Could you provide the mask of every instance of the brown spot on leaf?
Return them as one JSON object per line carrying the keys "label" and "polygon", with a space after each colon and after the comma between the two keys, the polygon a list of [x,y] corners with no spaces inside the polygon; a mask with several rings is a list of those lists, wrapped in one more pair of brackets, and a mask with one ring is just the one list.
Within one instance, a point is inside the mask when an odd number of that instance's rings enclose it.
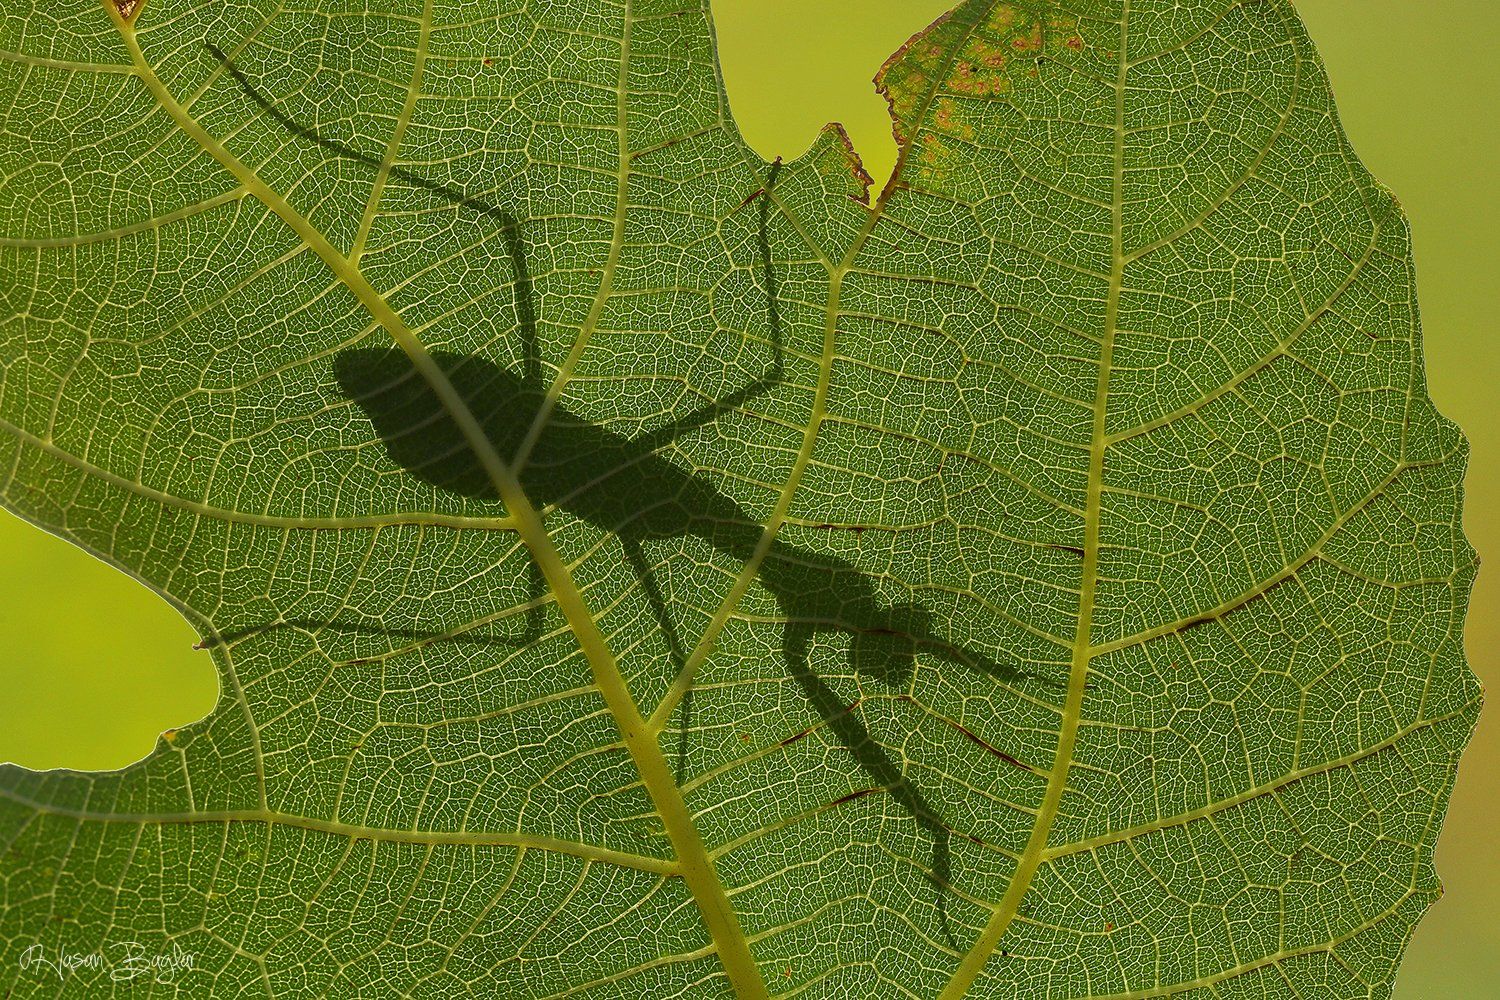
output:
{"label": "brown spot on leaf", "polygon": [[752,193],[742,200],[730,214],[737,212],[755,201],[765,193],[765,189],[761,188]]}
{"label": "brown spot on leaf", "polygon": [[939,101],[933,116],[936,127],[941,131],[949,135],[966,140],[972,139],[974,135],[974,129],[963,117],[961,113],[951,99],[945,98]]}
{"label": "brown spot on leaf", "polygon": [[867,796],[885,790],[877,787],[872,787],[858,790],[842,796],[831,803],[830,806],[838,806]]}
{"label": "brown spot on leaf", "polygon": [[799,741],[809,735],[812,729],[806,729],[784,739],[778,743],[778,746],[785,747]]}
{"label": "brown spot on leaf", "polygon": [[[988,752],[1017,768],[1035,775],[1045,774],[1040,769],[1025,763],[992,745],[962,724],[950,719],[944,718],[946,722]],[[897,699],[913,704],[918,704],[914,699],[904,694]]]}

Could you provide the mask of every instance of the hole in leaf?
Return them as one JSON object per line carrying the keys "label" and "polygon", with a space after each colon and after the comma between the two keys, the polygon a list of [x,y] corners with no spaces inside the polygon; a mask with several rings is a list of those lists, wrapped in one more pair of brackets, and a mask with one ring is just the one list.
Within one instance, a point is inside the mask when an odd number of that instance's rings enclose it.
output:
{"label": "hole in leaf", "polygon": [[64,540],[46,533],[0,510],[0,556],[7,584],[0,602],[0,640],[4,649],[5,698],[0,700],[0,759],[32,768],[114,769],[146,756],[164,729],[183,739],[173,728],[206,716],[217,699],[217,680],[209,655],[191,649],[197,634],[175,609],[145,586]]}
{"label": "hole in leaf", "polygon": [[877,94],[871,81],[878,69],[910,36],[953,7],[950,0],[873,0],[858,6],[808,3],[804,0],[758,0],[754,3],[718,1],[713,6],[721,65],[734,117],[746,141],[764,158],[795,158],[812,143],[825,124],[841,121],[878,192],[889,178],[897,153],[887,103]]}

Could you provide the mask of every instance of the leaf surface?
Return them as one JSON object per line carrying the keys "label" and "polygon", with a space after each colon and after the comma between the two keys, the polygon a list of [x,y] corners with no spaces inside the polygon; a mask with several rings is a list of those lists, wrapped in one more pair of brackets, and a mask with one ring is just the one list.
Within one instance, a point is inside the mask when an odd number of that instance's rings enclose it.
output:
{"label": "leaf surface", "polygon": [[219,708],[118,774],[0,770],[0,981],[17,996],[990,997],[1387,997],[1404,941],[1438,890],[1430,855],[1479,696],[1460,644],[1474,558],[1458,527],[1465,445],[1425,395],[1408,228],[1343,138],[1321,65],[1288,0],[969,0],[910,41],[878,74],[901,148],[896,176],[878,195],[837,127],[794,162],[766,164],[738,138],[718,76],[707,0],[333,3],[23,2],[5,12],[0,47],[0,503],[127,570],[174,602],[200,631],[222,678]]}

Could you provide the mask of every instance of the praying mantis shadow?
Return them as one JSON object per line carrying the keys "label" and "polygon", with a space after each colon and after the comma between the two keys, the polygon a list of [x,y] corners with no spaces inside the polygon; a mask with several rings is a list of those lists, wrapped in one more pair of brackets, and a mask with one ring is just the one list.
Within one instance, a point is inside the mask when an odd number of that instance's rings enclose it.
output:
{"label": "praying mantis shadow", "polygon": [[[759,200],[758,246],[771,362],[765,373],[744,387],[648,431],[630,437],[548,400],[539,347],[535,298],[521,225],[508,211],[487,201],[348,147],[296,123],[260,93],[219,48],[205,43],[255,104],[301,138],[420,188],[461,210],[478,212],[495,220],[512,278],[514,317],[521,354],[519,373],[476,354],[433,350],[432,356],[538,509],[561,511],[611,534],[638,582],[679,675],[690,658],[643,546],[650,541],[695,538],[742,565],[752,561],[766,528],[739,503],[664,455],[663,451],[783,383],[782,319],[768,233],[773,189],[782,167],[772,163],[763,188],[740,206]],[[936,630],[932,614],[918,602],[884,603],[871,576],[844,560],[773,539],[756,578],[775,599],[785,622],[780,652],[788,670],[825,726],[874,784],[845,798],[885,790],[933,841],[933,861],[927,875],[937,889],[937,908],[946,938],[956,947],[944,903],[952,879],[951,828],[886,747],[874,738],[862,717],[863,698],[851,704],[810,667],[812,644],[820,634],[842,634],[849,642],[849,661],[855,673],[893,691],[908,687],[919,652],[1013,683],[1028,674],[952,644]],[[333,371],[344,394],[368,416],[390,459],[420,481],[471,499],[500,504],[496,491],[454,420],[399,348],[350,348],[334,356]],[[691,724],[691,686],[680,703],[678,767],[682,771]],[[535,603],[517,645],[540,636],[542,609]],[[527,560],[533,598],[545,593],[545,584],[533,561]]]}
{"label": "praying mantis shadow", "polygon": [[[629,437],[554,404],[527,448],[548,390],[541,382],[474,355],[439,351],[432,354],[502,457],[526,456],[511,465],[531,502],[544,510],[562,511],[613,535],[638,582],[679,674],[690,658],[644,548],[649,541],[695,537],[741,565],[753,560],[765,527],[705,478],[688,472],[661,451],[776,386],[782,371],[779,357],[767,374],[739,390],[653,430]],[[820,632],[847,634],[855,673],[890,689],[908,685],[918,650],[1013,681],[1020,672],[956,648],[935,632],[931,614],[918,603],[883,603],[870,576],[845,561],[775,540],[761,564],[756,580],[775,597],[785,621],[781,654],[790,673],[828,729],[875,784],[861,792],[884,790],[932,837],[935,852],[929,878],[943,891],[951,882],[950,828],[888,750],[872,737],[859,712],[810,667],[811,645]],[[335,356],[334,369],[343,391],[368,415],[391,460],[422,481],[476,500],[498,502],[496,491],[453,419],[399,349],[352,349]],[[692,709],[690,688],[680,704],[679,773],[683,770]],[[517,274],[516,289],[523,296],[531,283],[523,270]],[[772,319],[772,343],[781,339]],[[533,337],[522,324],[521,337]]]}

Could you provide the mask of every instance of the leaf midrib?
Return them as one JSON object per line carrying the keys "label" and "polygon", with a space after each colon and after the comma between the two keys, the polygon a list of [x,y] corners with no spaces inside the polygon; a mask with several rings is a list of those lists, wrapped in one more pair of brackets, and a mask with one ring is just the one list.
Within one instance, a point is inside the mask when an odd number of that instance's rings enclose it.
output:
{"label": "leaf midrib", "polygon": [[[502,460],[475,417],[422,342],[349,258],[339,253],[326,237],[252,170],[218,142],[183,108],[156,74],[137,41],[133,19],[124,18],[111,0],[102,2],[123,41],[140,78],[169,118],[297,234],[399,345],[457,425],[496,488],[591,665],[595,679],[677,854],[678,871],[699,907],[727,978],[739,996],[754,1000],[765,1000],[768,994],[736,916],[653,733],[647,725],[594,618],[513,471]],[[627,26],[632,15],[628,0],[624,12]]]}

